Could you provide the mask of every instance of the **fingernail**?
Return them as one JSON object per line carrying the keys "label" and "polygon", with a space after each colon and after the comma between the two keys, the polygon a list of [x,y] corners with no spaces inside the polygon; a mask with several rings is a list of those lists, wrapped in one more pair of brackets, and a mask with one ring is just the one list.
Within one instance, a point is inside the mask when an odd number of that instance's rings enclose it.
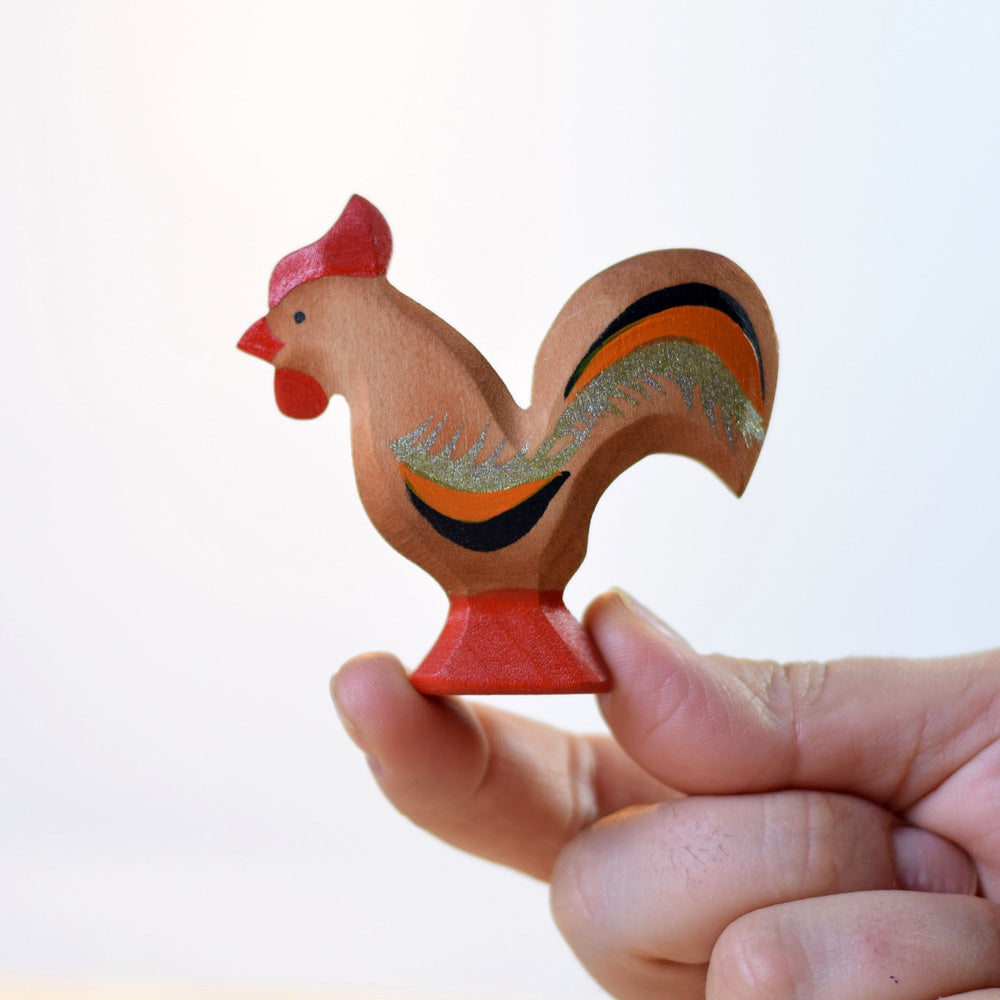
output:
{"label": "fingernail", "polygon": [[645,606],[624,590],[618,587],[612,587],[611,592],[617,596],[628,612],[674,641],[690,648],[690,644],[683,637]]}
{"label": "fingernail", "polygon": [[367,756],[370,762],[374,761],[357,727],[349,715],[338,691],[338,674],[331,679],[330,689],[335,709],[345,731],[354,744]]}
{"label": "fingernail", "polygon": [[902,826],[893,831],[892,843],[894,864],[899,888],[924,892],[975,894],[978,888],[978,874],[974,864],[965,852],[952,842],[920,828]]}

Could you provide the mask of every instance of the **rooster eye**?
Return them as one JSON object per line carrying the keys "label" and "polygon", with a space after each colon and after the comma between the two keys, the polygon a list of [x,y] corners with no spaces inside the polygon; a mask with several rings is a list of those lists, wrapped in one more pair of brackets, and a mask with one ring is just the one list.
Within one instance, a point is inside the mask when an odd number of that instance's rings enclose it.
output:
{"label": "rooster eye", "polygon": [[306,319],[305,313],[301,311],[296,311],[293,316],[294,321],[298,324],[301,324]]}

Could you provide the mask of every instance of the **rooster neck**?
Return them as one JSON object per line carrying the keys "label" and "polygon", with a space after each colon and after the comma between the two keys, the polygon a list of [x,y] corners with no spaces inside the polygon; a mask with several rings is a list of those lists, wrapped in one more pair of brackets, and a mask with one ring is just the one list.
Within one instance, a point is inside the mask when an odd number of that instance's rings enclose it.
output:
{"label": "rooster neck", "polygon": [[382,279],[350,279],[354,285],[349,300],[341,299],[336,310],[336,331],[330,334],[329,368],[332,390],[344,396],[352,413],[352,424],[361,421],[383,445],[410,431],[436,413],[455,432],[462,426],[461,438],[473,442],[487,424],[496,429],[496,434],[515,440],[524,435],[524,414],[490,364],[470,342],[448,324]]}

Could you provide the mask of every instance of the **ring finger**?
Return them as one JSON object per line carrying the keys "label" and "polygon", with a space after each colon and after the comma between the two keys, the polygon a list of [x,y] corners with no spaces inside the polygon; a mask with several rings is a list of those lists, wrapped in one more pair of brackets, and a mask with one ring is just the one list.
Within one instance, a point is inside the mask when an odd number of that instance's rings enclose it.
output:
{"label": "ring finger", "polygon": [[891,891],[876,891],[800,900],[749,913],[728,927],[716,945],[708,971],[706,998],[712,1000],[785,1000],[805,996],[820,1000],[933,1000],[943,996],[980,1000],[1000,996],[1000,975],[1000,906],[982,898],[965,895]]}

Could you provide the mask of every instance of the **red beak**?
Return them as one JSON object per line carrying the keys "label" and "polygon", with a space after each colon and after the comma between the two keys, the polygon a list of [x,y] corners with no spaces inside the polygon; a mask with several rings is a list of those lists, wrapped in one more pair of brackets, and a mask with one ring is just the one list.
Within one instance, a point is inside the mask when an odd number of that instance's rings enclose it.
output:
{"label": "red beak", "polygon": [[275,337],[270,330],[265,316],[255,323],[246,331],[237,344],[239,349],[264,360],[270,362],[285,344]]}

